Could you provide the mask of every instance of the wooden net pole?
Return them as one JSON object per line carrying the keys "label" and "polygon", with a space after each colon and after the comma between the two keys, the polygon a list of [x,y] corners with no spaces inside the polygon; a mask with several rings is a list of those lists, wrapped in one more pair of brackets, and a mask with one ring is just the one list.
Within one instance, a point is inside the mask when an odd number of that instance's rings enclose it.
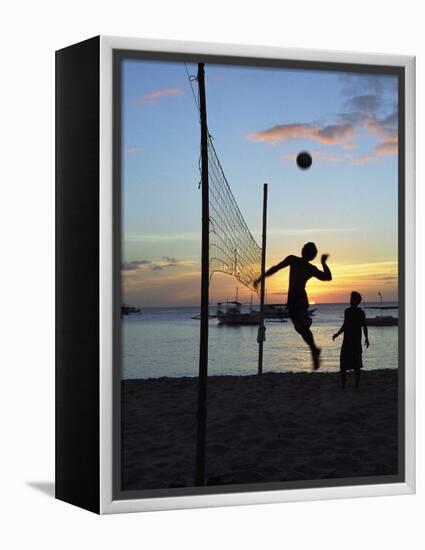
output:
{"label": "wooden net pole", "polygon": [[259,345],[258,362],[258,375],[262,374],[263,370],[263,347],[265,339],[264,311],[265,291],[265,280],[264,276],[265,272],[266,256],[266,248],[267,216],[268,185],[266,182],[263,186],[263,209],[262,232],[262,244],[261,267],[260,305],[260,322],[258,332],[257,341]]}
{"label": "wooden net pole", "polygon": [[209,278],[209,186],[208,163],[208,135],[206,105],[205,82],[204,64],[199,62],[198,67],[199,100],[201,131],[201,175],[202,197],[202,240],[201,263],[201,302],[200,325],[200,343],[198,389],[197,427],[196,442],[196,462],[195,485],[203,485],[205,481],[205,458],[206,436],[207,408],[208,351],[208,332]]}

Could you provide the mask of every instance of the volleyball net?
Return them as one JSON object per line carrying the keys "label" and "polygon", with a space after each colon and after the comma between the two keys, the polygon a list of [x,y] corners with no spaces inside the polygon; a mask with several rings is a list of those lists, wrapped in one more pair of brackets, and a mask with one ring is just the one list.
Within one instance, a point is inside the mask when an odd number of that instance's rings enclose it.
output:
{"label": "volleyball net", "polygon": [[226,177],[214,147],[210,136],[208,142],[209,194],[210,249],[209,260],[209,271],[210,281],[214,272],[221,272],[233,276],[247,287],[257,292],[254,283],[261,275],[261,248],[254,239],[241,213]]}

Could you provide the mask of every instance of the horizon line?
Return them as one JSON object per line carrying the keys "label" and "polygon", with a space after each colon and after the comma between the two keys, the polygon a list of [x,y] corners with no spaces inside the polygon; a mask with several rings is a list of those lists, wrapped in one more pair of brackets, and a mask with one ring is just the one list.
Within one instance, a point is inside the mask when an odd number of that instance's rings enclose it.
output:
{"label": "horizon line", "polygon": [[[200,304],[194,305],[176,305],[146,306],[135,304],[139,307],[143,307],[151,309],[181,308],[193,308],[200,307]],[[347,301],[341,301],[339,302],[320,302],[310,303],[309,306],[332,305],[347,304],[348,306],[349,302]],[[386,300],[381,302],[383,304],[390,304],[399,303],[399,300]],[[360,308],[362,304],[380,303],[380,300],[370,301],[365,301],[360,304]],[[269,302],[264,305],[277,304],[281,304],[286,305],[286,303],[282,302]],[[215,307],[218,303],[210,303],[208,307]],[[243,304],[250,305],[250,302],[240,302]],[[252,306],[258,306],[261,304],[257,303]],[[220,303],[224,303],[227,301],[223,301]]]}

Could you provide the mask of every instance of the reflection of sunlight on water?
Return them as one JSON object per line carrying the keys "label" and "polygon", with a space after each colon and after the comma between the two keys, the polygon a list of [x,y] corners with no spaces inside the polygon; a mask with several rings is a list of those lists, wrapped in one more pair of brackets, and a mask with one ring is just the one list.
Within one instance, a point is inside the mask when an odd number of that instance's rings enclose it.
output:
{"label": "reflection of sunlight on water", "polygon": [[[189,318],[199,312],[195,309],[182,308],[165,310],[147,310],[140,316],[129,317],[123,320],[123,370],[124,378],[136,378],[170,376],[197,376],[198,366],[199,322]],[[232,327],[218,326],[215,319],[210,321],[209,342],[209,374],[256,374],[258,346],[256,341],[257,326]],[[286,372],[291,371],[311,371],[311,358],[308,348],[293,328],[292,322],[282,323],[266,322],[266,339],[264,355],[264,371]],[[342,342],[342,335],[334,343],[331,336],[341,326],[344,306],[339,304],[320,306],[312,326],[317,345],[322,348],[322,371],[337,371],[339,367],[339,355]],[[387,327],[381,328],[369,327],[371,345],[369,349],[363,348],[363,360],[365,369],[388,368],[396,368],[398,360],[398,327]]]}

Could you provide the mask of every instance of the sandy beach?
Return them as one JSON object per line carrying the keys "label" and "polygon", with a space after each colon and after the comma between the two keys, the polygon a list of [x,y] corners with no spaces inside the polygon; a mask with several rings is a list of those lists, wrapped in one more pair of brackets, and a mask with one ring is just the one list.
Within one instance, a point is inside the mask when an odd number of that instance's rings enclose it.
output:
{"label": "sandy beach", "polygon": [[[340,389],[339,373],[268,373],[261,376],[213,376],[209,378],[206,476],[208,484],[215,485],[277,481],[309,480],[397,474],[397,370],[363,371],[360,388],[355,390],[351,375],[345,390]],[[122,381],[122,490],[193,486],[197,389],[197,378],[162,378]]]}

